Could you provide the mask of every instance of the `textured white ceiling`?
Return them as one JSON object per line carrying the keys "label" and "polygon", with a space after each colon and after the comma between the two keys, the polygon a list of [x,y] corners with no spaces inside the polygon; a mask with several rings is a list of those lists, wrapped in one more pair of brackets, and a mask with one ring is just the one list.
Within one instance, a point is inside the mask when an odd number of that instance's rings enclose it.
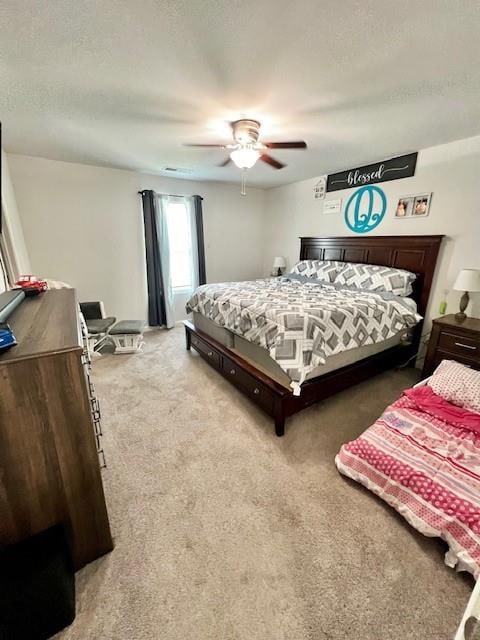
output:
{"label": "textured white ceiling", "polygon": [[229,142],[228,121],[243,116],[261,119],[264,140],[306,139],[308,151],[275,151],[274,155],[289,166],[279,172],[259,162],[248,174],[248,183],[268,187],[318,175],[480,133],[480,3],[474,0],[302,0],[295,2],[271,0],[2,0],[0,7],[0,117],[3,123],[6,151],[71,161],[160,173],[165,166],[189,169],[188,178],[235,181],[240,177],[236,167],[218,168],[225,155],[222,150],[185,149],[182,142]]}

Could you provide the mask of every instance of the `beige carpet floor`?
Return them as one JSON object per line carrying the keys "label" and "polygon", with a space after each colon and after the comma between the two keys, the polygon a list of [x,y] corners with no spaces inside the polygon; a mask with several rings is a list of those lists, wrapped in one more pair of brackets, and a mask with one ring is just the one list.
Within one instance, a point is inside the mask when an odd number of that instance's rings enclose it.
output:
{"label": "beige carpet floor", "polygon": [[64,639],[160,640],[440,640],[452,638],[473,583],[443,565],[444,543],[421,537],[380,500],[338,474],[333,459],[341,444],[361,433],[398,394],[415,380],[415,370],[391,371],[344,392],[290,419],[284,439],[275,438],[271,421],[194,353],[185,352],[182,329],[148,334],[144,355],[120,356],[105,355],[94,363],[94,375],[103,411],[104,443],[108,464],[104,479],[116,549],[77,574],[77,617],[73,625],[57,637]]}

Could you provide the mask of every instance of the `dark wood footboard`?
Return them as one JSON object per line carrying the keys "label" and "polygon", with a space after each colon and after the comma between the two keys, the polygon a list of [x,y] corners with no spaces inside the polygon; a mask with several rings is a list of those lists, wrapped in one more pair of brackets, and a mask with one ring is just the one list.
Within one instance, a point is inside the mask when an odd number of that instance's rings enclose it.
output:
{"label": "dark wood footboard", "polygon": [[215,369],[267,413],[273,417],[275,422],[275,431],[277,436],[284,436],[285,416],[284,404],[286,397],[292,395],[288,390],[235,353],[203,332],[195,328],[191,322],[185,320],[186,340],[186,350],[193,348]]}
{"label": "dark wood footboard", "polygon": [[249,362],[205,333],[195,328],[191,322],[185,320],[186,340],[186,350],[193,348],[214,368],[274,419],[275,433],[279,437],[284,435],[286,418],[313,404],[374,375],[405,362],[416,353],[416,346],[396,346],[355,363],[310,380],[303,384],[301,396],[294,396],[292,392],[255,367]]}

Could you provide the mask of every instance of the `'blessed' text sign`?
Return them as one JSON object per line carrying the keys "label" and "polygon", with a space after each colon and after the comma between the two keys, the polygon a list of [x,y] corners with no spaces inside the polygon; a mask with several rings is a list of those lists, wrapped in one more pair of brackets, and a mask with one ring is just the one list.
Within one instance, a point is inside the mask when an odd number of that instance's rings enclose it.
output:
{"label": "'blessed' text sign", "polygon": [[351,188],[414,176],[415,172],[417,157],[417,152],[410,154],[394,158],[373,164],[360,167],[329,175],[327,181],[327,192]]}

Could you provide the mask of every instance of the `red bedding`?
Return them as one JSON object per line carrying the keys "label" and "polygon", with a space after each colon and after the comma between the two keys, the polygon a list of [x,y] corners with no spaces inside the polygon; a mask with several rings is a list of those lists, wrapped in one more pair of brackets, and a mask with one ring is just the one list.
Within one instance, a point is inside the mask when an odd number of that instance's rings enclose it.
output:
{"label": "red bedding", "polygon": [[400,399],[388,407],[380,418],[356,440],[343,445],[335,460],[339,471],[366,486],[398,511],[414,527],[424,535],[442,537],[451,547],[445,558],[446,564],[472,572],[477,579],[480,574],[480,414],[455,406],[434,393],[429,386],[408,389]]}

